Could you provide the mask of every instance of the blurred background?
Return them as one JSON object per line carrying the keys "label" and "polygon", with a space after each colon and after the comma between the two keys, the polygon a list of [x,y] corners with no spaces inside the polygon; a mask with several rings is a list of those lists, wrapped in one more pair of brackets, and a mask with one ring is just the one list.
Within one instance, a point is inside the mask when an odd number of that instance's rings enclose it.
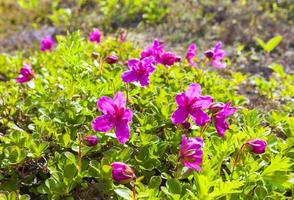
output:
{"label": "blurred background", "polygon": [[[218,40],[222,41],[234,68],[251,73],[263,73],[264,77],[270,73],[264,64],[275,62],[283,64],[287,73],[294,69],[294,28],[293,24],[294,12],[294,0],[282,0],[278,1],[268,0],[216,0],[212,1],[202,0],[0,0],[0,53],[12,53],[16,51],[29,52],[37,48],[41,37],[48,35],[64,34],[79,30],[87,37],[90,31],[95,27],[103,31],[105,35],[111,34],[116,36],[121,29],[127,30],[127,40],[135,42],[139,47],[143,47],[155,38],[159,38],[175,51],[181,53],[185,51],[189,43],[194,42],[198,43],[198,52],[211,47]],[[267,56],[259,55],[263,51],[256,41],[256,37],[267,41],[276,35],[280,35],[284,38],[274,52]]]}

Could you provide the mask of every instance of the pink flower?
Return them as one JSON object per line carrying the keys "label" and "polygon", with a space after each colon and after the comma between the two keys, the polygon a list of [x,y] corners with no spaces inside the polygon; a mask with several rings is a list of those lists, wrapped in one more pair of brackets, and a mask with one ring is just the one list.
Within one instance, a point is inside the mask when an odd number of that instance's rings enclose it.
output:
{"label": "pink flower", "polygon": [[231,104],[229,101],[228,103],[221,105],[222,104],[217,105],[219,106],[217,113],[214,116],[215,125],[218,135],[222,137],[224,136],[225,132],[229,127],[228,123],[226,122],[226,118],[235,113],[236,109],[236,108],[230,106]]}
{"label": "pink flower", "polygon": [[205,56],[209,59],[212,66],[216,68],[223,68],[227,65],[226,64],[221,62],[225,55],[225,51],[222,49],[221,48],[222,44],[221,42],[217,42],[213,49],[211,49],[205,52]]}
{"label": "pink flower", "polygon": [[140,58],[141,60],[147,57],[151,57],[150,56],[154,57],[154,58],[156,62],[160,62],[160,57],[161,55],[164,51],[164,46],[163,42],[157,39],[155,39],[153,43],[153,45],[148,45],[145,50],[144,49],[141,53],[141,57]]}
{"label": "pink flower", "polygon": [[90,147],[96,146],[99,141],[99,139],[94,135],[88,135],[83,138],[83,143]]}
{"label": "pink flower", "polygon": [[17,82],[22,84],[23,83],[27,82],[34,78],[34,76],[35,76],[30,64],[24,64],[22,68],[20,70],[20,74],[17,78],[16,80]]}
{"label": "pink flower", "polygon": [[197,65],[194,61],[194,59],[196,56],[196,49],[197,47],[195,43],[191,43],[193,44],[190,44],[186,53],[186,56],[185,57],[191,66],[196,67],[197,67]]}
{"label": "pink flower", "polygon": [[121,30],[119,34],[119,39],[121,43],[124,43],[126,40],[126,31],[125,30]]}
{"label": "pink flower", "polygon": [[131,59],[128,61],[128,65],[129,71],[124,72],[121,77],[122,77],[122,80],[127,83],[134,82],[140,82],[141,86],[145,86],[149,85],[149,76],[153,73],[155,69],[154,62],[154,58],[152,57],[147,57],[141,60],[135,59]]}
{"label": "pink flower", "polygon": [[200,171],[202,170],[200,166],[199,166],[202,162],[203,151],[202,150],[203,145],[203,141],[200,137],[192,138],[187,139],[185,135],[182,135],[182,142],[180,148],[180,160],[183,164],[185,166],[189,168],[194,169],[198,171]]}
{"label": "pink flower", "polygon": [[174,124],[180,124],[184,123],[189,114],[191,115],[195,123],[199,126],[203,126],[208,122],[210,121],[210,118],[203,110],[209,107],[209,106],[213,101],[212,97],[208,96],[201,96],[201,86],[198,84],[192,83],[188,88],[185,94],[184,92],[183,92],[176,95],[176,102],[178,105],[178,107],[174,113],[172,114],[171,119]]}
{"label": "pink flower", "polygon": [[159,63],[160,63],[167,66],[172,66],[175,62],[179,62],[181,61],[181,57],[174,54],[175,53],[169,52],[165,52],[161,54],[160,57]]}
{"label": "pink flower", "polygon": [[103,115],[98,117],[92,121],[92,128],[96,131],[102,132],[106,132],[114,128],[115,129],[115,133],[118,140],[121,144],[123,144],[129,140],[130,136],[130,131],[129,124],[132,120],[133,113],[130,109],[126,108],[126,100],[124,94],[121,92],[117,92],[112,100],[110,97],[104,96],[100,97],[100,98],[97,102],[97,106],[99,110],[103,113]]}
{"label": "pink flower", "polygon": [[100,43],[102,38],[102,34],[98,28],[94,28],[92,32],[91,32],[89,36],[89,40],[92,42]]}
{"label": "pink flower", "polygon": [[118,61],[118,57],[115,55],[110,55],[106,57],[105,60],[108,64],[113,64],[117,62]]}
{"label": "pink flower", "polygon": [[115,181],[121,183],[127,183],[135,179],[136,177],[134,172],[131,167],[126,164],[122,162],[115,162],[111,164],[112,170],[112,177],[114,180]]}
{"label": "pink flower", "polygon": [[50,51],[52,50],[55,43],[52,37],[50,36],[49,36],[42,38],[42,39],[40,43],[40,50],[43,51],[48,51],[46,50]]}
{"label": "pink flower", "polygon": [[246,142],[248,143],[246,143],[250,148],[253,153],[257,154],[261,154],[265,152],[267,146],[267,142],[261,139],[252,139]]}

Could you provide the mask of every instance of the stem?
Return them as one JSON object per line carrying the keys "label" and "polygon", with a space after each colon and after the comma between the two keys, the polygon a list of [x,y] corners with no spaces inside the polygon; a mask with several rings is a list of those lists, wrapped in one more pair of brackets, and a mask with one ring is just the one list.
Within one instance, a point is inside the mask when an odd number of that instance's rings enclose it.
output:
{"label": "stem", "polygon": [[103,69],[104,59],[100,54],[99,57],[99,71],[100,75],[102,75]]}
{"label": "stem", "polygon": [[78,150],[78,171],[81,172],[82,164],[82,155],[81,151],[82,141],[79,133],[77,133],[79,143]]}
{"label": "stem", "polygon": [[238,161],[241,153],[246,144],[245,142],[241,147],[237,154],[233,164],[233,170],[232,168],[231,178],[234,172]]}
{"label": "stem", "polygon": [[133,197],[132,195],[132,200],[136,200],[136,193],[135,186],[135,182],[133,182],[132,187],[132,191]]}
{"label": "stem", "polygon": [[201,127],[200,133],[200,137],[203,138],[205,130],[206,130],[209,124],[210,123],[206,123],[203,127]]}
{"label": "stem", "polygon": [[129,96],[129,92],[128,83],[126,83],[126,102],[128,105]]}
{"label": "stem", "polygon": [[180,158],[179,158],[176,164],[175,170],[176,174],[176,177],[174,178],[178,179],[181,174],[180,173],[180,167],[181,161],[180,163]]}

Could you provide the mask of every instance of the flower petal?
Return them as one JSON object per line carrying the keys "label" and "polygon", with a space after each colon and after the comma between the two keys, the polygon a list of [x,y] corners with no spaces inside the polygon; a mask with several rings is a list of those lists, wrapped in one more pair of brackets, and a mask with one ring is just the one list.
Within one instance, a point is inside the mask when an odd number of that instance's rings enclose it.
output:
{"label": "flower petal", "polygon": [[180,106],[172,115],[171,118],[171,122],[172,120],[173,124],[177,124],[182,123],[185,121],[188,116],[188,112],[185,107]]}
{"label": "flower petal", "polygon": [[119,108],[125,108],[126,104],[126,99],[124,93],[120,91],[118,91],[115,95],[113,99],[115,105]]}
{"label": "flower petal", "polygon": [[123,144],[129,140],[130,136],[130,129],[128,125],[127,121],[123,120],[124,121],[119,122],[116,127],[116,136],[119,142],[119,143]]}
{"label": "flower petal", "polygon": [[132,59],[128,60],[128,68],[131,70],[135,70],[139,68],[138,66],[140,62],[140,60],[138,59]]}
{"label": "flower petal", "polygon": [[103,111],[103,114],[113,114],[115,112],[114,107],[114,102],[110,97],[106,96],[103,96],[99,98],[97,102],[97,106],[102,113]]}
{"label": "flower petal", "polygon": [[183,165],[189,168],[194,169],[200,172],[201,170],[202,172],[202,168],[196,163],[186,162],[182,163],[185,164]]}
{"label": "flower petal", "polygon": [[131,122],[132,121],[133,113],[130,109],[126,109],[125,111],[122,119],[128,121],[126,122]]}
{"label": "flower petal", "polygon": [[186,94],[190,100],[191,99],[197,97],[201,95],[201,86],[199,84],[193,83],[191,84],[190,84],[186,92]]}
{"label": "flower petal", "polygon": [[200,96],[199,98],[198,96],[193,104],[193,107],[204,109],[208,108],[211,104],[213,102],[213,98],[209,96]]}
{"label": "flower petal", "polygon": [[121,77],[124,82],[128,83],[132,82],[137,81],[139,77],[137,75],[134,71],[127,71],[123,73]]}
{"label": "flower petal", "polygon": [[110,116],[108,115],[103,115],[96,118],[96,119],[92,121],[92,127],[95,131],[100,132],[106,132],[112,129],[114,125],[112,121]]}
{"label": "flower petal", "polygon": [[186,106],[187,101],[187,97],[185,93],[181,93],[177,94],[175,98],[176,100],[177,105],[182,106]]}
{"label": "flower petal", "polygon": [[229,127],[229,126],[226,121],[225,118],[221,117],[216,117],[215,120],[215,127],[219,136],[223,137],[225,133],[225,132]]}
{"label": "flower petal", "polygon": [[209,115],[202,110],[198,108],[193,109],[190,113],[192,116],[192,118],[197,125],[199,126],[203,126],[210,121],[210,119]]}
{"label": "flower petal", "polygon": [[226,64],[221,62],[220,60],[212,60],[211,63],[212,66],[216,68],[225,68],[226,66]]}
{"label": "flower petal", "polygon": [[145,75],[139,78],[141,79],[139,81],[141,86],[145,86],[149,85],[150,82],[149,77],[148,75]]}

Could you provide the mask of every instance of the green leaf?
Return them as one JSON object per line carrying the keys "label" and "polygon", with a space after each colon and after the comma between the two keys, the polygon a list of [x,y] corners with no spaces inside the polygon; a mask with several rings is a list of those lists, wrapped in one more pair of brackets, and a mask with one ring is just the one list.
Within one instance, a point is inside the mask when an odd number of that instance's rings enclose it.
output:
{"label": "green leaf", "polygon": [[174,179],[168,179],[166,183],[166,186],[168,191],[173,194],[181,194],[182,187],[181,186],[180,182],[178,180]]}
{"label": "green leaf", "polygon": [[132,191],[128,188],[124,186],[118,186],[118,187],[114,189],[114,192],[118,195],[124,199],[129,200],[133,199],[132,198]]}
{"label": "green leaf", "polygon": [[161,177],[157,176],[152,176],[150,180],[148,186],[150,187],[148,188],[158,189],[162,181]]}
{"label": "green leaf", "polygon": [[257,37],[254,38],[257,43],[265,50],[266,48],[266,43],[261,39]]}
{"label": "green leaf", "polygon": [[277,36],[276,36],[272,38],[267,42],[265,50],[268,52],[271,52],[281,41],[283,37],[279,35]]}

